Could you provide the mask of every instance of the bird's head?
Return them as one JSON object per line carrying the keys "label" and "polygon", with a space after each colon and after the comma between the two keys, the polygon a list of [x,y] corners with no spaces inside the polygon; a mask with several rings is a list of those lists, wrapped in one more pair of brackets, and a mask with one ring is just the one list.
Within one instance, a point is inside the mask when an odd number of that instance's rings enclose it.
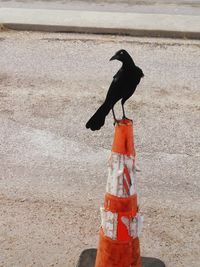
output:
{"label": "bird's head", "polygon": [[123,63],[124,63],[131,60],[132,62],[132,59],[128,52],[126,50],[122,49],[118,51],[117,51],[113,57],[111,57],[110,61],[113,60],[118,60],[122,62]]}

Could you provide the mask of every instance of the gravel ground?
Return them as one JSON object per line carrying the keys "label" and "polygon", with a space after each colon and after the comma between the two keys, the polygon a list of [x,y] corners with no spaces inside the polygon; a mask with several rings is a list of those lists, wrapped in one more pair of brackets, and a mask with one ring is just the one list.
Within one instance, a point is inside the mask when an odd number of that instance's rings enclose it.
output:
{"label": "gravel ground", "polygon": [[[107,161],[110,151],[113,135],[112,115],[109,115],[102,130],[94,133],[85,129],[85,122],[103,100],[113,75],[120,66],[120,62],[109,62],[109,58],[120,48],[125,48],[132,54],[136,63],[144,69],[145,77],[134,95],[126,104],[127,116],[133,119],[135,127],[135,143],[137,154],[137,166],[142,171],[138,173],[141,210],[145,219],[143,232],[140,238],[142,255],[156,257],[165,261],[167,267],[199,267],[200,219],[200,164],[200,94],[199,90],[200,48],[200,41],[137,38],[109,36],[19,32],[0,32],[0,47],[1,51],[0,70],[0,195],[0,267],[49,266],[74,267],[82,250],[88,248],[97,246],[100,219],[99,208],[103,200],[107,176]],[[122,110],[118,104],[116,111],[118,117]]]}

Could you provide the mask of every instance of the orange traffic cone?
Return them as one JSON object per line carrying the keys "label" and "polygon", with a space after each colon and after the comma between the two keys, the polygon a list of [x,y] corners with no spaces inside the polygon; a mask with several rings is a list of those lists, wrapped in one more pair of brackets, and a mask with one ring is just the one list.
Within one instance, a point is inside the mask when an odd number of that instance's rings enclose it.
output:
{"label": "orange traffic cone", "polygon": [[113,141],[112,151],[109,162],[109,170],[104,203],[104,207],[101,208],[101,215],[102,221],[100,231],[99,245],[96,260],[95,267],[142,267],[141,263],[139,239],[138,236],[141,230],[142,218],[138,212],[137,196],[136,189],[135,153],[133,137],[133,128],[132,121],[127,119],[123,119],[116,125],[115,130],[114,143]]}

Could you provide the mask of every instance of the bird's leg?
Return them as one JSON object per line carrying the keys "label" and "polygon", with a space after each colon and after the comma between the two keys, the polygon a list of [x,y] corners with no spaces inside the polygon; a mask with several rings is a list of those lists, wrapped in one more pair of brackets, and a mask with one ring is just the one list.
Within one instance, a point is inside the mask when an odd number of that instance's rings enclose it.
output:
{"label": "bird's leg", "polygon": [[114,121],[114,125],[120,121],[118,120],[117,120],[114,112],[114,108],[112,106],[112,112]]}
{"label": "bird's leg", "polygon": [[128,119],[125,114],[124,104],[125,100],[124,102],[122,98],[121,104],[122,106],[123,115],[122,119]]}
{"label": "bird's leg", "polygon": [[130,120],[130,119],[126,117],[125,112],[124,105],[124,101],[122,99],[121,103],[122,107],[123,115],[122,119],[125,119]]}
{"label": "bird's leg", "polygon": [[126,119],[124,107],[123,102],[121,102],[123,114],[123,117],[121,118]]}

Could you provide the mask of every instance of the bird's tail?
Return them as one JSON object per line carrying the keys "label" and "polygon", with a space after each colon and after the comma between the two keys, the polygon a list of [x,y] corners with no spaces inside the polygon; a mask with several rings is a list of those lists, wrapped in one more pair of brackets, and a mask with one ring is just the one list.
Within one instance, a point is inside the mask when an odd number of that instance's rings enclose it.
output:
{"label": "bird's tail", "polygon": [[93,131],[98,130],[103,126],[105,122],[105,118],[109,112],[110,111],[110,107],[105,101],[99,108],[96,112],[89,120],[86,124],[86,128],[90,128]]}

